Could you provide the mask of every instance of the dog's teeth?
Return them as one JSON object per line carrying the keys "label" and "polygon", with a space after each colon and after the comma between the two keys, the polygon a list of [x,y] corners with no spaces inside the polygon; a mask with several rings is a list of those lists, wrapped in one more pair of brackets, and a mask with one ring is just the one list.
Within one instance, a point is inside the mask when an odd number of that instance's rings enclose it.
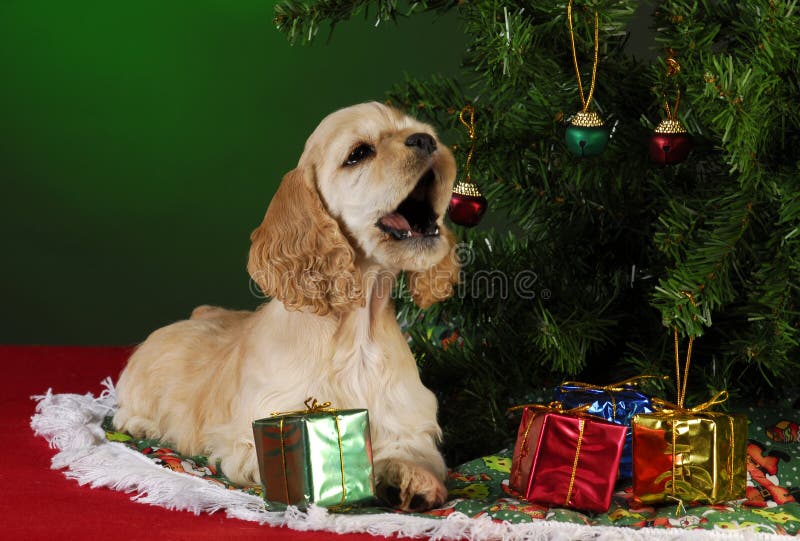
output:
{"label": "dog's teeth", "polygon": [[438,226],[434,229],[433,235],[439,235],[439,230]]}
{"label": "dog's teeth", "polygon": [[411,231],[409,230],[405,233],[406,238],[411,238],[413,235]]}

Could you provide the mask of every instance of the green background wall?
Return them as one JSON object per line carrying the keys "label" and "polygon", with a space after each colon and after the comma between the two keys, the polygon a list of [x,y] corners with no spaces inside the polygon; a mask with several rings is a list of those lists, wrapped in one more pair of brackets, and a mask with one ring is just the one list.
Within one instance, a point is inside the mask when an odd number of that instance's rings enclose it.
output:
{"label": "green background wall", "polygon": [[384,92],[406,72],[419,76],[437,72],[455,76],[465,42],[453,16],[424,16],[377,28],[362,19],[338,26],[329,45],[322,39],[312,47],[291,47],[271,25],[273,2],[250,0],[171,0],[130,2],[101,0],[0,0],[0,321],[0,343],[81,344],[126,344],[139,342],[154,328],[187,316],[195,304],[210,303],[252,309],[260,302],[251,294],[245,269],[249,232],[258,225],[283,173],[295,165],[307,136],[323,116],[337,108],[370,99],[382,99]]}

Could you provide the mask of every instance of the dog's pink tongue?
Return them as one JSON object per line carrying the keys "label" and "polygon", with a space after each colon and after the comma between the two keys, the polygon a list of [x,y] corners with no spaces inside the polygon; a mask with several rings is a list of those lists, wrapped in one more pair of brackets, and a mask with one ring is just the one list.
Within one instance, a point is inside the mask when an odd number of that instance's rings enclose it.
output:
{"label": "dog's pink tongue", "polygon": [[398,213],[393,213],[385,216],[381,218],[380,222],[385,226],[392,228],[399,231],[409,231],[411,227],[408,221],[403,216]]}

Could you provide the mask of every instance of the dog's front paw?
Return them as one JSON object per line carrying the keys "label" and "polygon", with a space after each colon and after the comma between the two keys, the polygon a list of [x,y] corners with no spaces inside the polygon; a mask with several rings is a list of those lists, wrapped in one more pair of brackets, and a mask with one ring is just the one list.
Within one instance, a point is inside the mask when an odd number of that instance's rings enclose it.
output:
{"label": "dog's front paw", "polygon": [[253,485],[257,485],[260,481],[260,477],[257,459],[253,442],[241,441],[227,448],[223,448],[224,450],[217,455],[212,455],[210,463],[218,458],[222,472],[232,483],[243,487]]}
{"label": "dog's front paw", "polygon": [[426,467],[402,460],[389,460],[379,469],[376,489],[379,497],[391,506],[404,511],[418,512],[437,507],[445,502],[447,495],[447,491],[441,480]]}

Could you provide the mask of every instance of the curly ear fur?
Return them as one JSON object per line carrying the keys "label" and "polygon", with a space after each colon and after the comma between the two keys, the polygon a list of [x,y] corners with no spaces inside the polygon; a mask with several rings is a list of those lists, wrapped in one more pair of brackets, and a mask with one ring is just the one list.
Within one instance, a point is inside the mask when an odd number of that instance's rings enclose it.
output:
{"label": "curly ear fur", "polygon": [[306,170],[298,168],[286,174],[268,208],[262,224],[252,232],[247,271],[264,293],[281,301],[288,309],[297,310],[306,308],[318,315],[344,312],[355,306],[363,306],[365,301],[360,272],[354,265],[355,253],[336,222],[327,212],[317,190],[316,183]]}
{"label": "curly ear fur", "polygon": [[409,291],[415,303],[421,308],[427,308],[435,303],[446,299],[454,293],[453,285],[459,283],[459,273],[460,267],[456,253],[453,249],[455,245],[455,237],[450,231],[442,227],[442,234],[447,240],[450,247],[444,258],[437,264],[424,271],[411,272],[407,273]]}

